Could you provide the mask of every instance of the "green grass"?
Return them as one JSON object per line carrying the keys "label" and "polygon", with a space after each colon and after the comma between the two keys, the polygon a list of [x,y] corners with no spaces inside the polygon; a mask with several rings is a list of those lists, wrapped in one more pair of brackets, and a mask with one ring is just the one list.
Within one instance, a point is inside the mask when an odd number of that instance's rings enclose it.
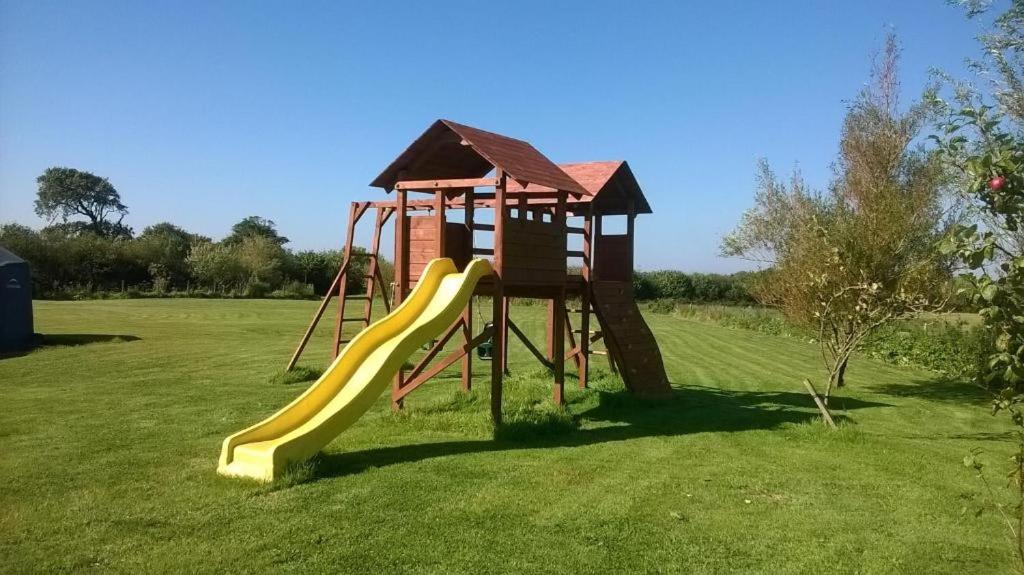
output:
{"label": "green grass", "polygon": [[[410,396],[405,413],[391,415],[386,398],[315,460],[268,487],[215,475],[221,439],[275,411],[309,384],[281,379],[281,369],[317,303],[306,301],[131,300],[36,303],[37,330],[48,335],[46,347],[0,361],[0,570],[7,572],[280,572],[607,573],[611,572],[748,573],[1004,573],[1010,564],[997,518],[966,513],[981,503],[981,487],[960,462],[969,449],[981,446],[999,466],[1010,452],[1003,422],[987,415],[984,399],[967,386],[934,380],[930,374],[863,359],[851,365],[848,388],[837,402],[844,422],[838,433],[823,429],[798,381],[818,371],[817,348],[797,338],[776,337],[673,316],[650,315],[677,393],[672,400],[654,403],[635,400],[609,375],[598,370],[594,390],[570,390],[566,411],[551,407],[546,377],[522,346],[514,344],[505,408],[506,424],[495,433],[489,424],[484,363],[477,362],[476,393],[459,394],[457,373],[451,371]],[[516,323],[542,342],[543,307],[513,307]],[[310,346],[305,380],[327,364],[325,328]]]}

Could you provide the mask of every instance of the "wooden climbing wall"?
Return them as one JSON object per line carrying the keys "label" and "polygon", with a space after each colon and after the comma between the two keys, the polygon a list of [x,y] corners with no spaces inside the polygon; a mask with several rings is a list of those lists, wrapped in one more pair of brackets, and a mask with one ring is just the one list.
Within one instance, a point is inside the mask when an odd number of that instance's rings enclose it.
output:
{"label": "wooden climbing wall", "polygon": [[600,324],[607,347],[619,369],[627,388],[635,394],[648,396],[662,396],[671,393],[660,350],[652,332],[642,316],[633,296],[631,283],[615,281],[593,281],[591,285],[593,306]]}

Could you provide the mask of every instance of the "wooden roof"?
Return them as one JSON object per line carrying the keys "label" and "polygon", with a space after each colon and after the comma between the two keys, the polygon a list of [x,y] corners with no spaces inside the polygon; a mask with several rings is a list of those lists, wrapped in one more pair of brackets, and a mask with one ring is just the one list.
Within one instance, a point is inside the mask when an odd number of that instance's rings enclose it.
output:
{"label": "wooden roof", "polygon": [[533,192],[534,186],[563,190],[579,196],[588,196],[587,190],[527,142],[442,119],[435,122],[383,171],[370,185],[391,191],[399,180],[434,180],[484,177],[495,168],[500,168],[522,189]]}
{"label": "wooden roof", "polygon": [[[593,162],[558,164],[561,169],[590,193],[576,201],[582,203],[592,202],[596,213],[607,215],[623,215],[628,213],[628,200],[633,199],[637,214],[652,213],[652,210],[627,162],[623,161],[599,161]],[[521,189],[510,184],[509,191],[521,191]]]}

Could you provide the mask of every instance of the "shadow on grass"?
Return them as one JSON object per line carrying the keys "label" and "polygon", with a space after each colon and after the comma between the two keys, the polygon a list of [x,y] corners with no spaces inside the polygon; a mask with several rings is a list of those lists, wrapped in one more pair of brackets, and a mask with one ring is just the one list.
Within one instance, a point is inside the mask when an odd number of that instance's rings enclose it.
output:
{"label": "shadow on grass", "polygon": [[871,391],[898,397],[918,398],[935,401],[946,401],[960,403],[975,403],[982,404],[990,402],[993,398],[992,394],[986,390],[968,381],[950,377],[940,377],[932,379],[923,379],[915,380],[904,383],[896,383],[874,386]]}
{"label": "shadow on grass", "polygon": [[40,347],[54,347],[61,346],[65,347],[87,345],[95,343],[120,343],[138,341],[142,338],[133,335],[117,334],[42,334]]}
{"label": "shadow on grass", "polygon": [[35,334],[31,347],[22,350],[0,353],[0,359],[25,356],[37,349],[48,347],[74,347],[98,343],[120,343],[137,341],[142,338],[134,335],[118,334]]}
{"label": "shadow on grass", "polygon": [[[454,441],[396,446],[345,453],[321,453],[308,479],[312,481],[358,473],[367,469],[461,454],[559,447],[574,447],[646,437],[675,436],[706,432],[734,432],[771,429],[787,424],[799,424],[819,420],[820,416],[805,394],[793,392],[763,392],[733,391],[696,386],[676,390],[667,400],[645,400],[623,392],[599,392],[598,405],[577,415],[543,417],[536,421],[515,421],[498,427],[493,440]],[[844,406],[848,410],[891,406],[887,404],[849,398]],[[592,424],[598,427],[580,428],[580,424]]]}

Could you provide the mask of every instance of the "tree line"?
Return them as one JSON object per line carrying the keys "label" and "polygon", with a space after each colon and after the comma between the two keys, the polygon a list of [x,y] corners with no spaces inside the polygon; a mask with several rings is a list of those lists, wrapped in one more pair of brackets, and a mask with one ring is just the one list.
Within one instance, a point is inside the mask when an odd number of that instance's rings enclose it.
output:
{"label": "tree line", "polygon": [[[234,225],[230,234],[218,242],[169,223],[159,223],[147,227],[136,237],[128,227],[69,225],[62,222],[37,230],[18,224],[0,225],[0,243],[30,262],[35,297],[46,299],[77,299],[114,296],[258,297],[306,298],[325,294],[341,266],[343,255],[341,250],[315,250],[293,251],[284,247],[288,240],[277,232],[274,221],[251,215]],[[363,289],[366,260],[357,258],[347,278],[349,290]],[[386,261],[382,263],[386,278],[391,273]]]}
{"label": "tree line", "polygon": [[[290,239],[280,234],[272,220],[256,216],[247,217],[235,224],[220,242],[164,221],[147,227],[138,234],[123,222],[128,210],[115,187],[105,178],[72,168],[52,167],[37,178],[38,190],[35,212],[49,223],[41,231],[14,223],[0,226],[0,243],[30,262],[36,298],[96,298],[116,294],[128,297],[178,295],[197,297],[268,297],[301,298],[325,295],[343,260],[342,250],[294,251],[285,248]],[[635,273],[633,283],[637,299],[749,304],[755,301],[746,287],[750,274],[746,272],[728,275],[661,270]],[[363,290],[366,259],[355,259],[347,279],[350,290]],[[382,272],[387,282],[392,275],[391,263],[381,259]]]}

